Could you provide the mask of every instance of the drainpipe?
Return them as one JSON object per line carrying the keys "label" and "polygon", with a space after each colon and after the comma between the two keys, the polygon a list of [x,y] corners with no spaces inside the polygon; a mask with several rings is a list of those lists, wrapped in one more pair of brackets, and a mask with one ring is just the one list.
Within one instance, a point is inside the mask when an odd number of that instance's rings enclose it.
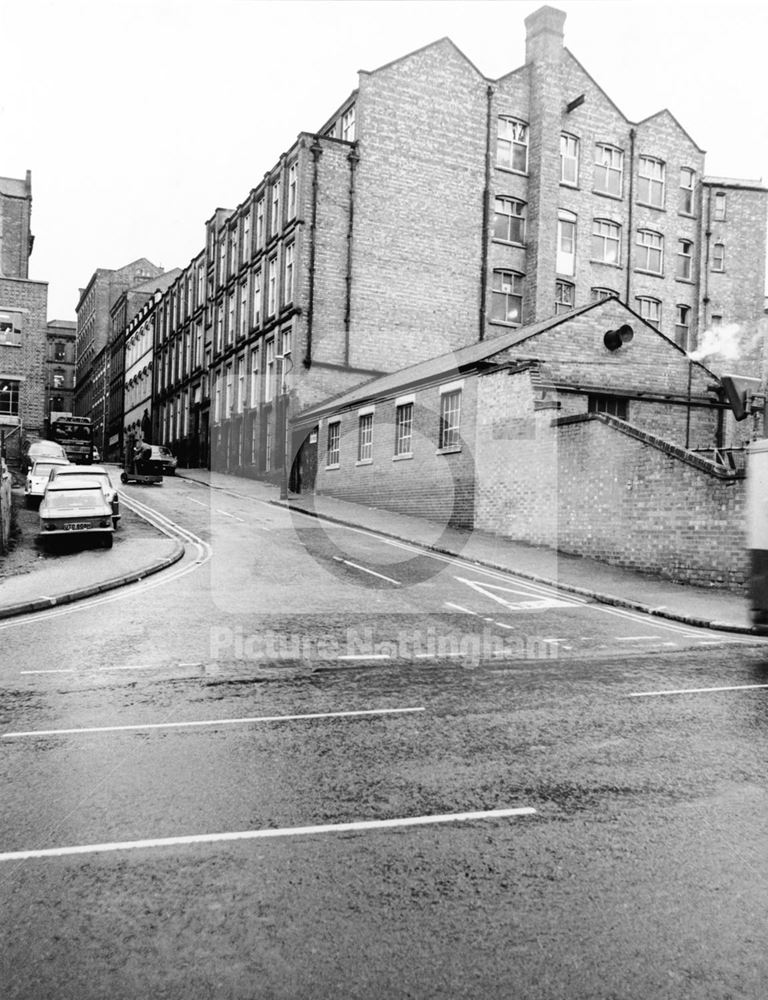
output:
{"label": "drainpipe", "polygon": [[702,298],[703,312],[703,321],[701,326],[704,331],[708,328],[709,322],[709,305],[710,301],[709,292],[709,265],[712,233],[711,226],[711,213],[712,191],[711,186],[707,191],[706,213],[705,220],[705,229],[704,233],[705,239],[703,286],[703,294]]}
{"label": "drainpipe", "polygon": [[486,304],[487,292],[487,275],[489,244],[489,225],[492,151],[491,150],[492,108],[493,88],[489,85],[486,92],[487,100],[486,134],[485,173],[485,185],[483,196],[482,246],[481,255],[480,297],[479,320],[479,341],[484,341],[487,310]]}
{"label": "drainpipe", "polygon": [[634,127],[629,132],[630,138],[629,186],[628,236],[627,234],[627,267],[625,301],[626,306],[630,306],[631,286],[631,271],[633,228],[633,220],[634,216],[633,207],[634,177],[635,147],[635,141],[636,133]]}
{"label": "drainpipe", "polygon": [[355,170],[360,158],[355,145],[349,154],[348,159],[350,166],[349,199],[349,214],[347,236],[347,251],[346,274],[345,278],[346,292],[344,323],[345,332],[344,363],[348,368],[350,362],[350,324],[352,269],[352,248],[354,217],[355,189]]}
{"label": "drainpipe", "polygon": [[312,363],[314,294],[315,284],[316,246],[319,159],[322,154],[322,148],[317,137],[310,148],[313,159],[311,216],[310,231],[309,287],[308,301],[306,350],[303,362],[304,368],[309,369]]}

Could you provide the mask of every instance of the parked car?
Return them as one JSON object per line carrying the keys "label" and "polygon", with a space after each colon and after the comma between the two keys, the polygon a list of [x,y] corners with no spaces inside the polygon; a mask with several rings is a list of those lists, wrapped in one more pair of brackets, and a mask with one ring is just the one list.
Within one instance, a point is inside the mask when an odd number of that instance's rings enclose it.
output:
{"label": "parked car", "polygon": [[68,460],[57,458],[41,458],[34,461],[26,476],[24,488],[26,507],[33,507],[41,501],[52,470],[58,468],[62,468],[69,465]]}
{"label": "parked car", "polygon": [[59,482],[64,477],[74,476],[98,482],[101,486],[107,500],[111,504],[113,525],[116,530],[121,516],[119,506],[119,497],[117,489],[113,485],[107,470],[103,465],[79,465],[71,464],[67,466],[56,466],[51,469],[49,475],[49,482]]}
{"label": "parked car", "polygon": [[162,463],[163,475],[174,475],[178,464],[178,461],[171,451],[167,446],[151,445],[152,451],[151,460]]}
{"label": "parked car", "polygon": [[112,509],[99,482],[92,477],[78,476],[62,476],[49,482],[39,508],[39,518],[40,536],[43,541],[62,536],[83,535],[96,535],[105,547],[111,548],[113,543],[113,532]]}
{"label": "parked car", "polygon": [[21,463],[21,470],[23,474],[27,473],[33,464],[35,460],[42,458],[56,458],[68,461],[66,453],[61,445],[56,442],[45,440],[29,440],[25,442],[22,452]]}

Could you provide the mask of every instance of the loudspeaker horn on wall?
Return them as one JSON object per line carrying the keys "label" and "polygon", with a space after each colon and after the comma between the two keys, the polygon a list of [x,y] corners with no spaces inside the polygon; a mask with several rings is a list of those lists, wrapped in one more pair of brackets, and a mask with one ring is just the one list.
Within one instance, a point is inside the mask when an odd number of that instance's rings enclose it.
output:
{"label": "loudspeaker horn on wall", "polygon": [[630,343],[633,338],[634,334],[632,327],[627,324],[625,324],[615,330],[610,330],[605,333],[604,338],[604,343],[607,349],[611,351],[615,351],[624,344]]}

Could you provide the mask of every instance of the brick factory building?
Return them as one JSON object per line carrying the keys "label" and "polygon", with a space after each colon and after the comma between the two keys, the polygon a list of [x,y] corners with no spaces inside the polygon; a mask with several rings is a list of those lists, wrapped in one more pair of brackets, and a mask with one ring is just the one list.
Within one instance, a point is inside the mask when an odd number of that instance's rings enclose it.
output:
{"label": "brick factory building", "polygon": [[24,179],[0,178],[0,435],[7,458],[17,459],[23,437],[43,436],[46,416],[47,282],[29,280],[28,263],[34,240],[31,231],[31,174],[28,170]]}
{"label": "brick factory building", "polygon": [[358,87],[318,131],[302,133],[236,209],[217,209],[206,225],[205,245],[157,306],[153,434],[176,451],[183,464],[208,464],[250,475],[277,478],[301,441],[285,432],[292,416],[372,377],[477,343],[609,297],[616,297],[685,350],[697,349],[705,331],[720,324],[761,347],[766,233],[766,190],[758,183],[706,177],[704,153],[667,109],[637,123],[628,120],[564,45],[564,13],[545,6],[526,19],[526,63],[498,80],[487,79],[447,37],[359,77]]}
{"label": "brick factory building", "polygon": [[69,414],[73,413],[74,399],[76,323],[72,321],[52,320],[47,323],[46,402],[46,419],[51,421],[51,414]]}

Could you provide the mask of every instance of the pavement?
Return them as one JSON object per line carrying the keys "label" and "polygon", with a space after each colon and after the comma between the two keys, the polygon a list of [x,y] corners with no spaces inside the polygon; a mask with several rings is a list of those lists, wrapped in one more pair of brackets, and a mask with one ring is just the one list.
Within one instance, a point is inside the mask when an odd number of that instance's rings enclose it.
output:
{"label": "pavement", "polygon": [[[326,521],[353,526],[448,555],[457,555],[472,563],[514,573],[531,580],[554,585],[560,589],[618,607],[628,608],[692,625],[737,633],[762,634],[751,626],[747,596],[727,590],[681,585],[654,575],[640,573],[587,558],[563,554],[547,548],[529,545],[482,532],[455,529],[427,520],[323,496],[293,494],[281,501],[279,488],[268,483],[201,469],[177,469],[177,476],[214,491],[222,491],[303,512]],[[45,564],[24,575],[0,580],[0,618],[55,606],[122,586],[169,566],[184,554],[182,544],[158,533],[156,538],[125,539],[111,550],[80,553],[77,588],[72,588],[71,572],[65,564]]]}

